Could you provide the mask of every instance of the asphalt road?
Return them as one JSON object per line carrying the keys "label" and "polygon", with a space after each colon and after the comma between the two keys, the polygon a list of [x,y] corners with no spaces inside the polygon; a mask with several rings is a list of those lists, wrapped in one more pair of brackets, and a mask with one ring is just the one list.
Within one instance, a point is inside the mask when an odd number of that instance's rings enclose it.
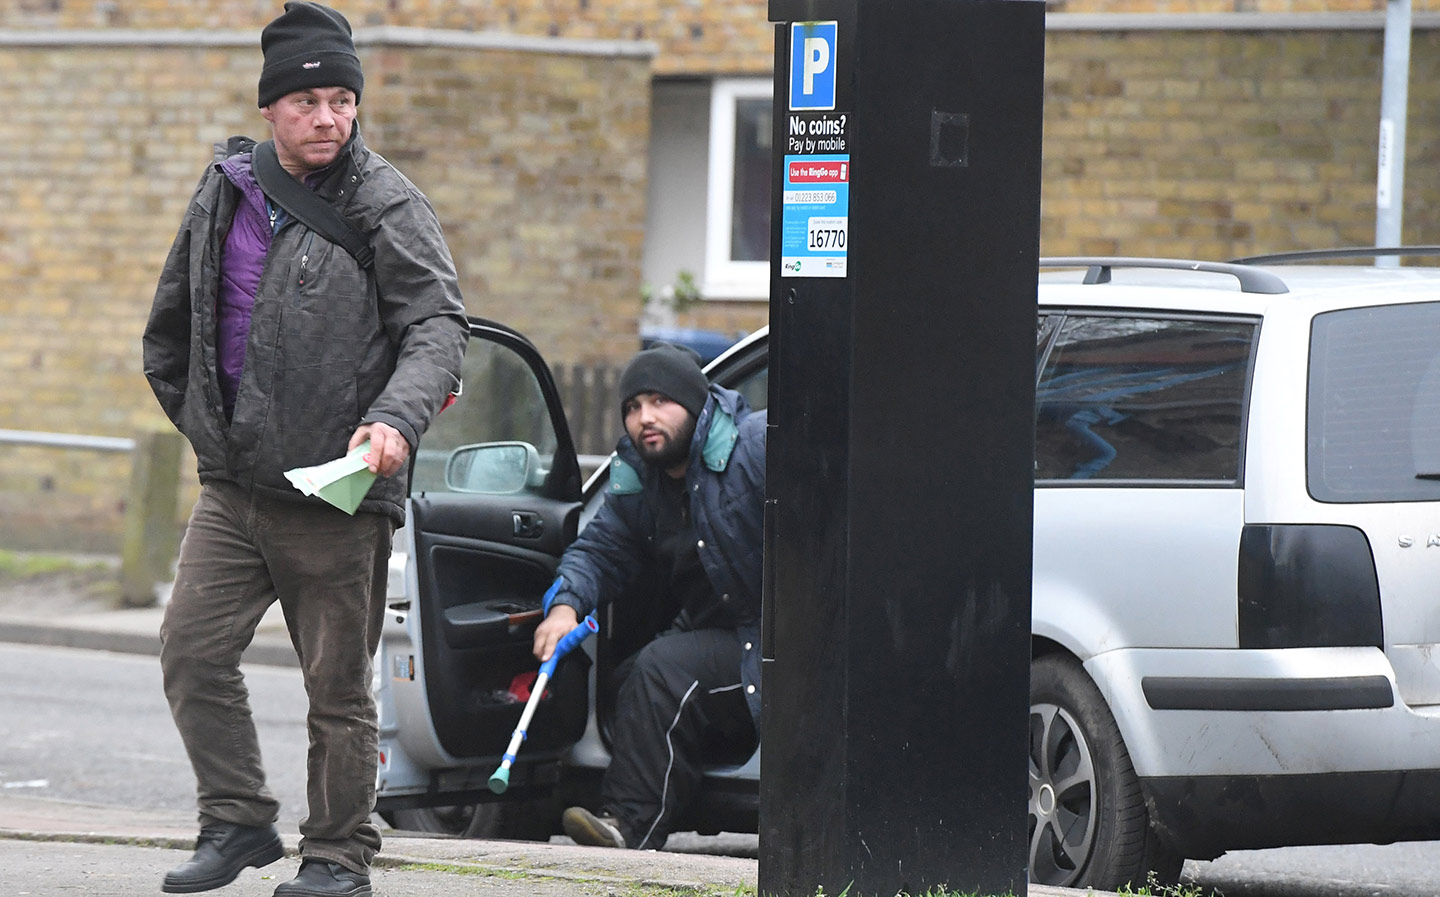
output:
{"label": "asphalt road", "polygon": [[[146,656],[5,644],[0,651],[0,719],[0,787],[37,797],[125,806],[188,810],[195,807],[194,779],[163,694],[158,659]],[[308,739],[305,727],[306,701],[298,670],[251,665],[245,670],[271,788],[281,802],[280,826],[293,830],[305,813],[304,772]]]}
{"label": "asphalt road", "polygon": [[1354,845],[1299,847],[1272,850],[1232,852],[1212,862],[1187,862],[1184,880],[1208,895],[1212,890],[1227,897],[1432,897],[1440,892],[1440,842],[1418,842],[1387,845]]}
{"label": "asphalt road", "polygon": [[[181,742],[175,731],[162,690],[158,659],[149,656],[0,643],[0,695],[0,784],[0,788],[35,797],[111,805],[186,810],[194,809],[194,780]],[[248,664],[244,668],[271,790],[281,802],[280,829],[294,831],[305,812],[306,700],[298,669]],[[668,846],[672,851],[756,857],[759,843],[754,835],[730,834],[708,837],[678,832]]]}

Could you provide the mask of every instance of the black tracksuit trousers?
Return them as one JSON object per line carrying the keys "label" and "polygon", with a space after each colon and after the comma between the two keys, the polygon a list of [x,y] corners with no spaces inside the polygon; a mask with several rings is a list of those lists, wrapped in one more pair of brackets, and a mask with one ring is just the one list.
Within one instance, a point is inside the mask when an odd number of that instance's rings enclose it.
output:
{"label": "black tracksuit trousers", "polygon": [[662,634],[616,668],[615,679],[620,682],[612,744],[612,760],[602,783],[603,810],[615,816],[629,848],[660,849],[690,808],[701,780],[706,744],[719,739],[728,745],[750,741],[752,751],[756,733],[740,680],[742,646],[734,630],[708,629]]}

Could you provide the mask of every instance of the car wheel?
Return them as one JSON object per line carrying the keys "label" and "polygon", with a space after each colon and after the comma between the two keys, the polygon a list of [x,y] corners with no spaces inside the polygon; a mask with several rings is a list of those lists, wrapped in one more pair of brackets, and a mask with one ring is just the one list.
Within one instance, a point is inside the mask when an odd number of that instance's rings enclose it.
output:
{"label": "car wheel", "polygon": [[1049,654],[1032,662],[1029,734],[1029,881],[1053,886],[1115,890],[1128,884],[1145,885],[1151,876],[1160,884],[1177,882],[1183,859],[1166,847],[1153,832],[1141,789],[1120,732],[1098,689],[1076,661],[1064,656]]}
{"label": "car wheel", "polygon": [[519,802],[486,802],[473,804],[391,810],[381,814],[385,821],[397,830],[479,839],[546,840],[558,830],[559,811],[551,800],[534,800]]}

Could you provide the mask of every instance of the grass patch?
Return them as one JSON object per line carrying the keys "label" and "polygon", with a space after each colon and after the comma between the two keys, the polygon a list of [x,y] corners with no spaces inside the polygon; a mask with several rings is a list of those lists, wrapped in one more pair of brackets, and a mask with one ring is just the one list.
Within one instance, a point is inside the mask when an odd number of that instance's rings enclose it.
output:
{"label": "grass patch", "polygon": [[437,862],[429,862],[423,863],[408,862],[387,867],[397,871],[408,872],[438,872],[450,874],[467,875],[513,880],[520,880],[534,878],[546,878],[543,874],[488,868],[482,866]]}
{"label": "grass patch", "polygon": [[1160,885],[1152,872],[1148,877],[1146,884],[1132,889],[1131,885],[1123,885],[1116,893],[1125,897],[1224,897],[1217,891],[1213,890],[1206,892],[1194,886],[1182,884]]}
{"label": "grass patch", "polygon": [[[32,603],[37,594],[69,596],[70,604],[75,606],[97,602],[109,604],[120,600],[120,588],[118,570],[113,559],[98,558],[50,553],[0,550],[0,589],[4,589],[4,604],[18,604],[22,608]],[[58,606],[52,599],[46,602],[52,609]]]}
{"label": "grass patch", "polygon": [[[755,897],[756,891],[752,886],[737,886],[732,888],[720,887],[681,888],[655,885],[636,884],[625,888],[622,892],[628,897]],[[607,889],[607,895],[616,893],[616,889],[612,885]]]}
{"label": "grass patch", "polygon": [[[602,888],[608,897],[698,897],[755,897],[755,888],[747,886],[728,888],[686,888],[638,883],[618,883],[611,881],[587,880],[581,877],[576,884],[594,889]],[[376,864],[391,870],[405,872],[433,872],[513,880],[552,880],[541,871],[529,872],[519,870],[489,868],[484,866],[439,862],[407,862],[392,864]]]}
{"label": "grass patch", "polygon": [[[1002,894],[985,893],[974,891],[952,891],[942,884],[935,888],[916,894],[903,891],[897,892],[893,897],[1016,897],[1015,893],[1007,891]],[[851,887],[847,886],[837,897],[861,897],[851,894]],[[817,889],[815,897],[827,897],[823,887]]]}
{"label": "grass patch", "polygon": [[22,580],[77,573],[110,573],[111,565],[104,561],[89,561],[61,555],[38,553],[28,553],[0,550],[0,578]]}

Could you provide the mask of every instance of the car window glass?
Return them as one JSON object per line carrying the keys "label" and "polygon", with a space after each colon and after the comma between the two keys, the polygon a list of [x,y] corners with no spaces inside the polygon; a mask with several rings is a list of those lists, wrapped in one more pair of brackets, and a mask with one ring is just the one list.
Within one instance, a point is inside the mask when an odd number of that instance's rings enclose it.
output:
{"label": "car window glass", "polygon": [[762,366],[745,372],[737,379],[729,381],[728,385],[743,395],[751,408],[758,411],[767,407],[768,401],[768,366]]}
{"label": "car window glass", "polygon": [[1050,343],[1052,335],[1062,316],[1042,314],[1037,319],[1036,366],[1036,374],[1038,380],[1046,351]]}
{"label": "car window glass", "polygon": [[1238,478],[1245,385],[1255,326],[1252,322],[1076,315],[1066,317],[1037,385],[1036,479],[1095,479],[1234,480]]}
{"label": "car window glass", "polygon": [[1435,335],[1440,327],[1440,304],[1416,304],[1345,310],[1316,315],[1312,324],[1308,409],[1308,476],[1310,493],[1318,500],[1340,502],[1440,500],[1440,344]]}
{"label": "car window glass", "polygon": [[412,493],[427,492],[529,493],[539,494],[557,448],[557,438],[537,375],[525,360],[512,349],[486,339],[471,338],[468,345],[462,368],[463,393],[453,405],[436,417],[420,442],[411,488]]}

